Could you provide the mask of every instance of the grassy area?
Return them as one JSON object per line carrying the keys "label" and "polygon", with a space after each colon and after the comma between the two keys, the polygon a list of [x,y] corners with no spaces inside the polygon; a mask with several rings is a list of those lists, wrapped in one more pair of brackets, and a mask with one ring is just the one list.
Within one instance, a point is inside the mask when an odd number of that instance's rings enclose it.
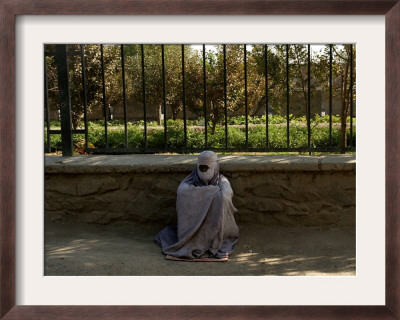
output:
{"label": "grassy area", "polygon": [[[269,117],[268,134],[269,148],[287,148],[287,137],[286,118],[278,116]],[[311,148],[329,147],[329,116],[312,118],[311,125]],[[306,148],[308,144],[308,136],[306,118],[291,118],[289,129],[289,148]],[[228,148],[244,148],[246,139],[245,126],[245,117],[236,117],[229,119],[228,127]],[[249,118],[248,144],[250,148],[264,148],[266,144],[266,126],[264,117]],[[167,120],[167,148],[184,148],[184,124],[182,120]],[[204,126],[201,125],[201,121],[189,120],[187,124],[187,148],[204,148],[205,142]],[[108,121],[108,144],[110,148],[125,148],[124,122],[118,120]],[[104,125],[103,121],[88,122],[88,139],[90,148],[100,148],[106,146]],[[128,123],[127,128],[128,145],[131,149],[144,147],[144,124],[142,120],[134,123]],[[164,129],[163,124],[159,125],[155,122],[147,122],[147,142],[149,148],[164,148]],[[208,148],[225,148],[225,126],[222,124],[216,128],[215,134],[211,134],[211,130],[207,131]],[[333,117],[332,136],[332,147],[339,147],[340,139],[339,117]],[[74,144],[77,152],[82,152],[84,145],[84,134],[73,134]],[[54,152],[61,149],[61,135],[51,135],[51,147]],[[59,122],[51,122],[51,129],[59,127]],[[355,120],[353,126],[353,145],[355,145]],[[347,129],[347,139],[350,139],[350,130]],[[46,128],[45,130],[45,144],[46,142]]]}

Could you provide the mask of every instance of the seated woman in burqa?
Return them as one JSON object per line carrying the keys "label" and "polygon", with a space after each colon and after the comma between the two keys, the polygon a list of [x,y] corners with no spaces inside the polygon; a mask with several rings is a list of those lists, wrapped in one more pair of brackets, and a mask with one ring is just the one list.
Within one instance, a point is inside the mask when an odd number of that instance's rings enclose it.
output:
{"label": "seated woman in burqa", "polygon": [[219,166],[217,155],[211,151],[203,151],[198,157],[196,169],[180,183],[177,192],[177,202],[176,206],[178,223],[176,227],[166,227],[156,236],[155,240],[161,247],[167,259],[176,260],[221,261],[226,261],[234,249],[239,237],[239,230],[234,218],[234,214],[237,210],[232,203],[233,192],[229,182],[226,177],[219,173]]}

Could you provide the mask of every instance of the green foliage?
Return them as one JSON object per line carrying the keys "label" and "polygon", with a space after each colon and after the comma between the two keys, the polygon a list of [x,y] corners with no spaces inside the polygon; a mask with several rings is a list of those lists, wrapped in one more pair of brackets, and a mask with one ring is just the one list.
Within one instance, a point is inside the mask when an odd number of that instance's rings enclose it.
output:
{"label": "green foliage", "polygon": [[[308,46],[304,45],[247,45],[246,50],[243,44],[226,44],[226,79],[224,71],[224,45],[213,45],[212,49],[208,46],[205,53],[205,62],[202,50],[196,51],[189,45],[184,45],[172,45],[164,45],[165,61],[166,102],[171,111],[171,115],[174,120],[182,118],[183,108],[183,67],[185,79],[185,105],[187,111],[202,117],[204,112],[203,61],[205,65],[206,81],[206,106],[212,143],[220,144],[224,135],[220,137],[219,128],[225,121],[225,106],[230,114],[244,114],[246,93],[249,124],[265,124],[266,117],[252,117],[263,112],[266,104],[266,91],[268,86],[268,107],[270,111],[281,116],[268,117],[268,124],[286,124],[286,96],[289,91],[290,112],[297,116],[310,111],[312,128],[327,122],[325,118],[317,115],[321,110],[321,103],[314,95],[318,93],[326,98],[329,96],[330,46],[326,45],[320,53],[311,52],[310,61],[311,82],[308,83]],[[84,45],[87,103],[88,112],[103,110],[104,104],[113,106],[120,105],[123,100],[122,83],[122,62],[120,45],[103,45],[103,67],[101,61],[101,46],[94,44]],[[142,103],[144,98],[148,104],[162,104],[164,99],[163,82],[162,45],[142,45],[131,44],[123,46],[125,75],[126,98],[131,103]],[[332,122],[339,123],[343,119],[342,127],[349,123],[350,101],[355,101],[356,85],[356,76],[353,72],[353,87],[350,89],[350,69],[351,61],[355,69],[356,48],[351,49],[350,45],[333,45],[332,76],[333,98],[339,101],[341,108],[339,117],[333,115]],[[74,129],[82,127],[84,96],[82,82],[82,65],[79,55],[69,55],[69,62],[72,123]],[[58,83],[56,65],[54,57],[46,56],[49,106],[52,111],[58,109]],[[156,130],[149,130],[159,124],[149,122],[148,145],[157,145],[165,138]],[[122,134],[117,130],[110,133],[109,145],[121,145],[117,138]],[[229,125],[242,125],[246,123],[244,116],[227,119]],[[305,116],[296,118],[290,115],[291,124],[306,123]],[[291,136],[294,142],[301,139],[293,136],[298,134],[302,137],[302,129],[292,129]],[[181,135],[172,128],[171,137],[182,144]],[[136,137],[138,133],[135,131],[128,135],[128,140],[137,145]],[[80,51],[80,45],[67,45],[69,51]],[[244,68],[246,59],[247,65],[247,93],[244,85],[245,81]],[[121,121],[109,121],[109,127],[121,125]],[[46,45],[45,51],[55,51],[54,45]],[[311,104],[308,103],[308,84],[311,90]],[[199,121],[187,121],[188,126],[198,125]],[[136,125],[144,125],[143,121],[136,121]],[[341,141],[342,146],[346,143],[343,135]],[[52,123],[52,127],[59,127],[59,123]],[[104,139],[98,138],[101,144],[105,144]],[[226,105],[224,80],[226,80]],[[143,97],[143,80],[145,84],[145,92]],[[101,75],[104,68],[104,83]],[[106,91],[103,98],[103,83]],[[287,92],[286,80],[290,86]],[[182,54],[184,58],[184,66],[182,66]],[[232,135],[236,138],[236,133],[232,130]],[[144,66],[144,79],[141,73]],[[193,139],[199,140],[194,133]],[[288,69],[285,62],[289,62]]]}
{"label": "green foliage", "polygon": [[[269,116],[268,136],[269,148],[287,148],[287,140],[286,118],[281,116]],[[262,117],[249,117],[249,123],[248,142],[249,148],[266,148],[266,135],[265,116]],[[304,117],[298,117],[291,120],[289,128],[289,148],[306,148],[308,144],[308,136],[306,123]],[[325,124],[319,126],[311,127],[311,147],[316,148],[330,147],[329,128],[329,116],[313,118],[314,123]],[[246,138],[244,122],[244,117],[232,117],[228,126],[228,148],[244,148]],[[167,148],[184,148],[184,120],[167,120]],[[94,148],[106,147],[104,121],[90,121],[88,125],[88,131],[89,147]],[[205,147],[204,127],[198,126],[198,121],[187,121],[187,147],[200,149]],[[124,124],[116,120],[108,122],[108,142],[109,148],[125,148],[125,141]],[[144,148],[144,127],[141,121],[137,123],[127,125],[128,148]],[[159,126],[154,123],[147,123],[147,142],[149,148],[163,148],[165,144],[163,124]],[[218,126],[213,135],[209,130],[207,138],[209,148],[225,148],[225,126]],[[73,139],[76,152],[82,153],[84,146],[84,134],[74,134]],[[337,125],[332,127],[332,136],[331,147],[340,147],[340,130]],[[61,135],[51,135],[51,145],[54,151],[61,151]],[[352,142],[355,146],[356,129],[354,125]],[[340,122],[339,117],[331,117],[334,123]],[[346,129],[347,140],[350,141],[350,130]],[[47,130],[45,129],[45,141]]]}

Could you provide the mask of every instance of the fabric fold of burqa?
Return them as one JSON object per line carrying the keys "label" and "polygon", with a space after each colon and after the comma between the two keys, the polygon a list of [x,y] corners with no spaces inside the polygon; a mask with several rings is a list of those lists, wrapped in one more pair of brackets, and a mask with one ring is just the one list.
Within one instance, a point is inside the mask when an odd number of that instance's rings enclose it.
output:
{"label": "fabric fold of burqa", "polygon": [[176,227],[166,227],[156,236],[155,240],[162,248],[163,254],[185,259],[208,258],[227,258],[234,250],[235,246],[239,239],[239,229],[234,218],[234,214],[237,210],[232,203],[233,192],[228,179],[219,173],[219,166],[217,155],[211,151],[203,151],[198,158],[196,169],[180,183],[177,192],[177,201],[176,206],[178,222]]}

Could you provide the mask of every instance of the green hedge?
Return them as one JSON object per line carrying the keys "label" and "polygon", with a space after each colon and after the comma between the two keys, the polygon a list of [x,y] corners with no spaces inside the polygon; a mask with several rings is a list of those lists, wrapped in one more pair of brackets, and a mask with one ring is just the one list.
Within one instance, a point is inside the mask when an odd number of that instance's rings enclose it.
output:
{"label": "green hedge", "polygon": [[[297,148],[308,147],[308,142],[307,127],[302,119],[298,118],[290,122],[289,131],[289,146],[293,148]],[[167,125],[167,148],[184,148],[184,126],[182,120],[168,120]],[[278,122],[269,124],[269,146],[272,148],[285,148],[287,145],[287,139],[286,118],[284,124]],[[241,125],[241,127],[228,125],[228,148],[245,148],[245,127],[241,124],[242,118],[238,116],[235,120],[235,125]],[[109,123],[108,132],[108,144],[110,148],[121,148],[125,147],[125,141],[124,126],[122,122],[118,121],[113,121]],[[106,147],[105,143],[104,122],[98,121],[88,123],[88,138],[90,147],[95,148]],[[200,127],[196,127],[196,122],[190,122],[187,127],[187,148],[204,148],[205,142],[204,128]],[[250,148],[264,148],[266,145],[266,125],[261,123],[258,125],[253,125],[249,127],[248,138]],[[144,135],[143,122],[132,124],[128,124],[127,130],[128,142],[128,146],[132,148],[139,148],[144,146]],[[317,122],[313,122],[311,133],[311,147],[329,147],[329,126],[314,126]],[[147,127],[147,135],[148,147],[153,148],[160,148],[164,147],[164,131],[162,127],[156,127],[153,123],[149,123]],[[207,137],[209,148],[225,148],[225,126],[219,126],[213,135],[209,129]],[[84,134],[74,134],[73,138],[76,151],[82,153],[84,145]],[[51,135],[51,144],[53,151],[61,150],[61,135]],[[340,129],[332,128],[332,147],[339,147],[340,139]],[[356,132],[355,127],[353,127],[353,145],[355,145],[355,136]],[[347,139],[350,139],[350,133],[347,129]],[[45,129],[45,144],[47,142]],[[276,117],[272,120],[277,121]]]}

